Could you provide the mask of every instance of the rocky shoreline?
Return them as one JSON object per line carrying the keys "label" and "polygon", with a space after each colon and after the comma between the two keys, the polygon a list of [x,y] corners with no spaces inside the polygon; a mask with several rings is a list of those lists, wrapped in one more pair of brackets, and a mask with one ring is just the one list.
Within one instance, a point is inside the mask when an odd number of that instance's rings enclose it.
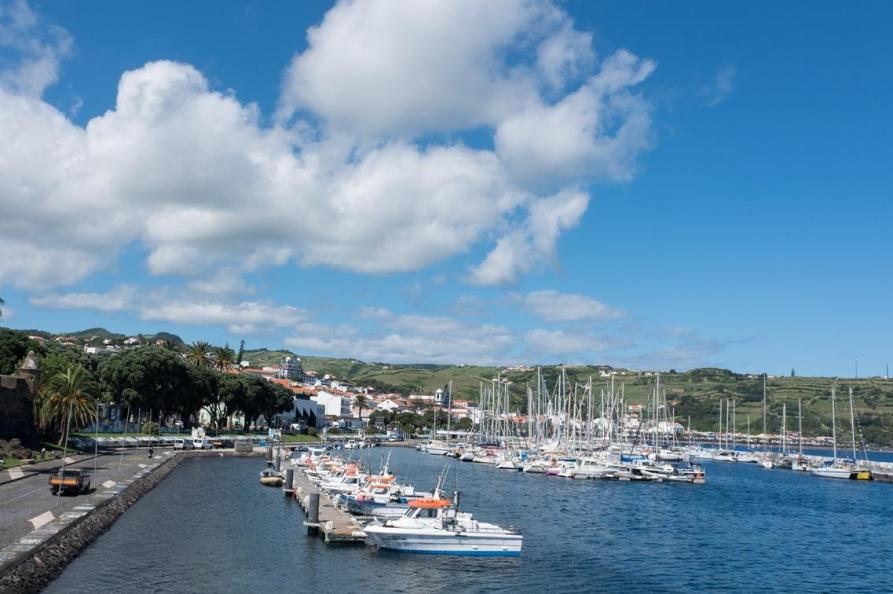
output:
{"label": "rocky shoreline", "polygon": [[131,506],[141,497],[156,486],[185,459],[197,457],[223,457],[227,456],[244,457],[264,456],[263,452],[244,453],[231,451],[192,451],[176,452],[148,474],[132,483],[118,495],[101,503],[92,511],[68,525],[36,547],[28,554],[0,566],[0,594],[23,594],[38,592],[63,571],[65,567],[102,534]]}

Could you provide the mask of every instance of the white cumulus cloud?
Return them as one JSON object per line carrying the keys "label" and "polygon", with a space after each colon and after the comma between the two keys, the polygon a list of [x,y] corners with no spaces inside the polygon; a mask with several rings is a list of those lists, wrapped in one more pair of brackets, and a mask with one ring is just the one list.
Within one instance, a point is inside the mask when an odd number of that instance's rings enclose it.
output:
{"label": "white cumulus cloud", "polygon": [[[39,95],[54,80],[70,39],[60,28],[43,27],[44,41],[31,47],[39,21],[22,1],[3,14],[2,43],[20,54],[19,61],[1,72],[0,101],[0,282],[35,289],[72,284],[113,263],[125,245],[146,248],[150,273],[197,277],[191,288],[208,292],[247,292],[239,274],[292,262],[369,274],[415,271],[492,241],[492,250],[468,277],[478,284],[507,283],[556,260],[560,234],[578,225],[590,201],[584,184],[598,179],[627,180],[634,172],[635,156],[649,145],[650,113],[647,102],[633,90],[654,67],[623,50],[597,62],[588,33],[577,31],[570,17],[552,3],[517,0],[435,2],[428,0],[339,1],[308,34],[308,48],[295,56],[284,76],[278,123],[269,126],[257,105],[240,102],[234,91],[214,88],[194,66],[170,61],[151,62],[121,75],[114,107],[80,127]],[[22,78],[20,65],[49,55],[51,75]],[[471,146],[457,139],[470,128],[490,136],[495,149]]]}
{"label": "white cumulus cloud", "polygon": [[601,321],[619,319],[626,315],[624,311],[609,306],[583,294],[563,293],[553,290],[543,290],[529,293],[523,297],[523,303],[526,309],[532,313],[547,321],[569,321],[590,320]]}
{"label": "white cumulus cloud", "polygon": [[[514,334],[505,327],[488,324],[479,325],[452,318],[404,314],[387,314],[375,317],[379,323],[375,328],[362,332],[350,326],[333,327],[317,324],[299,326],[295,334],[284,339],[285,345],[298,351],[395,363],[426,362],[452,364],[464,362],[478,364],[499,364],[508,361],[516,341]],[[387,310],[379,310],[379,315]]]}

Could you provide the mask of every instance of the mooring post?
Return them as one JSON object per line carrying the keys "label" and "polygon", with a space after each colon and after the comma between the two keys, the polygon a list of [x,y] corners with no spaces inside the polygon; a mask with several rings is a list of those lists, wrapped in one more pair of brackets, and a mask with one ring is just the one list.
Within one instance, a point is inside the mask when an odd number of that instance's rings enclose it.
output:
{"label": "mooring post", "polygon": [[293,489],[294,469],[288,468],[285,473],[285,491]]}
{"label": "mooring post", "polygon": [[319,493],[311,493],[309,496],[309,502],[307,515],[308,521],[308,535],[315,535],[318,533],[319,511],[319,500],[320,496]]}
{"label": "mooring post", "polygon": [[281,452],[277,451],[274,459],[275,461],[274,465],[277,472],[281,471]]}
{"label": "mooring post", "polygon": [[266,447],[266,460],[267,462],[271,462],[273,458],[273,450],[272,445],[268,443]]}

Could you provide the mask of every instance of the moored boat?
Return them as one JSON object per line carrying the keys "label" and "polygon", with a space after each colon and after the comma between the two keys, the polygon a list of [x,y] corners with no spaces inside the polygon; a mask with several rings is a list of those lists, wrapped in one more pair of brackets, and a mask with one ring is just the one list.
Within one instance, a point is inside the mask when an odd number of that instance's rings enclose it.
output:
{"label": "moored boat", "polygon": [[520,556],[524,537],[514,530],[502,528],[494,524],[474,520],[471,514],[460,511],[445,498],[412,500],[405,515],[398,519],[367,525],[364,530],[370,542],[382,549],[412,553],[481,556]]}
{"label": "moored boat", "polygon": [[280,473],[270,469],[266,469],[260,473],[260,477],[259,479],[261,484],[266,486],[281,487],[284,481],[283,477]]}

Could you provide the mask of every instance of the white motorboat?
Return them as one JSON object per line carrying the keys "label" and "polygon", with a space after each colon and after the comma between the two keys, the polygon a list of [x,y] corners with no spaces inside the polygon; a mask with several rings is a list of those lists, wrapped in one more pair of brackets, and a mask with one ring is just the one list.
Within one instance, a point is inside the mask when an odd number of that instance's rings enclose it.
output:
{"label": "white motorboat", "polygon": [[364,529],[369,541],[382,549],[412,553],[481,556],[520,556],[524,537],[514,530],[501,528],[497,525],[474,520],[470,513],[460,512],[445,499],[421,499],[410,502],[408,510],[402,518],[368,525]]}
{"label": "white motorboat", "polygon": [[671,449],[660,449],[659,451],[649,455],[649,458],[656,461],[663,462],[680,463],[685,461],[685,454],[681,449],[677,448]]}
{"label": "white motorboat", "polygon": [[425,443],[424,450],[428,453],[434,455],[446,455],[450,450],[450,446],[446,441],[442,440],[432,440],[426,444]]}
{"label": "white motorboat", "polygon": [[603,460],[599,458],[582,458],[577,461],[576,466],[569,468],[568,473],[568,477],[576,479],[594,479],[607,478],[613,474],[607,463]]}
{"label": "white motorboat", "polygon": [[517,462],[516,462],[514,458],[510,456],[503,456],[497,461],[496,466],[497,469],[508,470],[522,470],[522,466]]}

